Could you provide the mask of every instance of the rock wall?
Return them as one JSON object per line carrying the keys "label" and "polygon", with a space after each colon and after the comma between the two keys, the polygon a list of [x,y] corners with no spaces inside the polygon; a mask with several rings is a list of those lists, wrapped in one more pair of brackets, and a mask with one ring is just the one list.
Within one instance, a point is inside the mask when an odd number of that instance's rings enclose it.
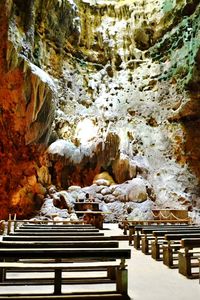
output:
{"label": "rock wall", "polygon": [[[70,82],[71,99],[66,96],[71,105],[70,109],[60,103],[59,124],[57,132],[60,138],[70,138],[73,129],[76,138],[76,126],[83,118],[93,120],[98,128],[95,138],[100,137],[102,132],[104,139],[108,131],[116,132],[120,140],[119,151],[138,163],[144,159],[148,170],[147,178],[154,188],[157,196],[156,205],[172,207],[190,207],[193,202],[199,204],[198,176],[196,176],[198,168],[198,148],[196,142],[191,145],[191,135],[188,131],[193,131],[192,136],[197,134],[197,130],[193,130],[188,120],[193,120],[193,125],[198,124],[198,88],[191,88],[198,85],[199,27],[199,6],[198,1],[184,2],[161,1],[76,1],[79,11],[81,30],[78,48],[84,57],[75,60],[77,72],[64,74],[66,85]],[[110,162],[111,172],[113,173],[112,162]],[[82,144],[81,138],[77,143]],[[194,140],[198,141],[198,136]]]}
{"label": "rock wall", "polygon": [[[63,0],[28,1],[25,5],[23,0],[2,0],[1,5],[0,24],[1,28],[0,65],[2,76],[0,80],[1,129],[1,167],[3,171],[1,189],[3,212],[1,217],[6,217],[8,211],[17,211],[20,216],[31,215],[42,203],[48,186],[52,183],[60,189],[66,189],[71,185],[88,186],[92,184],[94,176],[103,171],[108,171],[118,185],[138,177],[146,181],[154,192],[155,204],[160,207],[183,208],[200,207],[199,192],[199,135],[198,131],[199,117],[199,69],[200,51],[199,26],[200,10],[199,1],[146,0],[124,1],[106,0]],[[48,152],[43,153],[49,145]]]}
{"label": "rock wall", "polygon": [[31,215],[38,206],[38,195],[42,198],[45,193],[45,189],[39,184],[45,178],[40,178],[41,172],[43,165],[41,157],[49,140],[52,123],[54,118],[55,102],[53,95],[55,91],[55,86],[49,75],[37,65],[34,57],[35,49],[34,50],[36,35],[35,37],[36,15],[36,11],[39,7],[40,1],[28,1],[25,5],[24,1],[1,1],[0,8],[1,12],[0,19],[1,34],[0,59],[0,68],[1,72],[0,85],[0,100],[1,114],[0,131],[1,145],[0,154],[1,158],[0,162],[1,170],[0,180],[1,184],[0,189],[1,211],[0,218],[7,218],[9,212],[17,212],[18,216],[26,216]]}

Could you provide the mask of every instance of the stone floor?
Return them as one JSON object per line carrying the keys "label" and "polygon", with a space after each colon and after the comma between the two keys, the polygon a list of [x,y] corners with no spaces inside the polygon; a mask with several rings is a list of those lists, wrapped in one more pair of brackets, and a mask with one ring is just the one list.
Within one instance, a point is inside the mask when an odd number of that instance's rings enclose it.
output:
{"label": "stone floor", "polygon": [[[128,275],[129,279],[128,284],[128,292],[131,299],[136,300],[195,300],[200,299],[200,285],[198,280],[190,280],[179,274],[177,269],[170,269],[164,266],[162,262],[158,262],[154,260],[149,256],[144,255],[141,251],[136,250],[131,246],[128,245],[128,241],[120,241],[120,247],[126,248],[130,247],[132,251],[132,255],[131,259],[127,261],[128,267]],[[117,224],[105,224],[103,231],[105,235],[121,235],[123,231],[118,228]],[[30,287],[23,287],[24,291],[31,288],[34,293],[52,292],[53,290],[52,286],[32,286]],[[14,288],[18,292],[22,292],[22,286],[16,287],[0,287],[0,293],[7,294],[11,293]],[[96,289],[96,285],[81,286],[77,286],[77,290],[91,290]],[[74,286],[67,286],[63,285],[63,292],[71,292]],[[100,290],[106,290],[107,285],[102,285]],[[108,288],[112,288],[111,284]]]}

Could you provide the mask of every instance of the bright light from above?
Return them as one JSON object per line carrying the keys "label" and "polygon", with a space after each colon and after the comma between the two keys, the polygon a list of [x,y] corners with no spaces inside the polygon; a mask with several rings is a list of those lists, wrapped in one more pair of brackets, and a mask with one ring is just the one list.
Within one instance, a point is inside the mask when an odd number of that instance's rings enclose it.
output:
{"label": "bright light from above", "polygon": [[86,144],[97,136],[98,131],[98,127],[96,127],[92,121],[88,119],[83,119],[85,120],[80,121],[77,126],[75,136],[78,138],[81,143],[82,144]]}

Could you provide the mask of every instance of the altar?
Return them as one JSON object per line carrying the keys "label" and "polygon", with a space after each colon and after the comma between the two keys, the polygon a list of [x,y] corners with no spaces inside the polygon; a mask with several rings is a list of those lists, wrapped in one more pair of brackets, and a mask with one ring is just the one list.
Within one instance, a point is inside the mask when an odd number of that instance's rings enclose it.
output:
{"label": "altar", "polygon": [[97,202],[81,201],[83,202],[76,202],[74,208],[76,213],[79,218],[82,218],[85,224],[90,224],[94,226],[99,229],[103,229],[104,213],[100,210],[99,209],[99,203]]}

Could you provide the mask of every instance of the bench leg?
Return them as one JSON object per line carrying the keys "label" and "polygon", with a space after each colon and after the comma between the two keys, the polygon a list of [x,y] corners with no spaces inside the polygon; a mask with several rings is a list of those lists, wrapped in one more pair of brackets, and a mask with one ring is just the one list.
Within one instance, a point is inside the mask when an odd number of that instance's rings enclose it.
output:
{"label": "bench leg", "polygon": [[128,228],[128,224],[124,223],[123,234],[126,235],[127,235]]}
{"label": "bench leg", "polygon": [[[6,277],[6,268],[0,268],[0,281],[1,283],[5,281]],[[4,262],[6,260],[4,259],[0,259],[0,262]]]}
{"label": "bench leg", "polygon": [[173,252],[172,247],[171,249],[168,245],[167,247],[163,247],[163,264],[164,264],[169,267],[169,268],[173,266]]}
{"label": "bench leg", "polygon": [[6,269],[4,268],[0,268],[0,281],[1,283],[5,281],[6,277]]}
{"label": "bench leg", "polygon": [[178,264],[179,269],[179,273],[187,277],[191,277],[191,259],[189,254],[187,253],[179,253],[178,256],[179,263]]}
{"label": "bench leg", "polygon": [[154,260],[159,260],[160,256],[160,251],[159,253],[160,248],[159,250],[159,244],[155,242],[152,242],[151,247],[152,247],[151,250],[151,254],[152,258],[156,259]]}
{"label": "bench leg", "polygon": [[145,237],[143,237],[142,240],[142,252],[145,254],[149,254],[149,242],[147,238]]}
{"label": "bench leg", "polygon": [[115,266],[111,266],[107,268],[107,277],[112,280],[116,280],[116,267]]}
{"label": "bench leg", "polygon": [[132,245],[133,238],[134,230],[131,228],[129,228],[129,245]]}
{"label": "bench leg", "polygon": [[116,288],[117,292],[123,295],[127,295],[128,283],[128,279],[127,270],[125,269],[122,270],[120,269],[117,270],[117,275]]}
{"label": "bench leg", "polygon": [[117,270],[116,277],[116,288],[117,292],[123,295],[127,295],[128,287],[128,272],[126,268],[125,270],[125,261],[126,260],[122,259],[120,266]]}
{"label": "bench leg", "polygon": [[60,269],[55,269],[54,285],[54,295],[61,295],[62,278],[62,270]]}
{"label": "bench leg", "polygon": [[137,235],[134,235],[134,248],[136,249],[140,249],[140,246],[141,236]]}

